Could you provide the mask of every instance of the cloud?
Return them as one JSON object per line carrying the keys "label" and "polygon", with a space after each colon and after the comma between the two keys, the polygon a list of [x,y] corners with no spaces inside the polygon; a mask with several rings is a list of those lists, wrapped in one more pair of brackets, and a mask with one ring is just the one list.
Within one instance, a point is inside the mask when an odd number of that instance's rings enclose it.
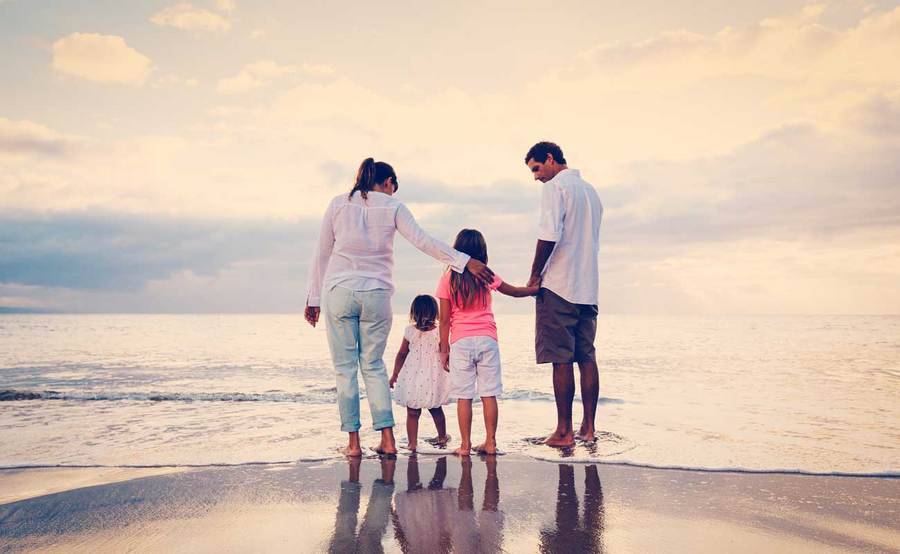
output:
{"label": "cloud", "polygon": [[215,3],[218,9],[225,12],[230,12],[236,10],[236,4],[235,0],[215,0]]}
{"label": "cloud", "polygon": [[175,274],[186,272],[199,276],[212,276],[236,263],[296,255],[293,251],[312,239],[312,224],[272,221],[248,221],[209,220],[160,216],[128,217],[110,213],[70,212],[44,215],[31,213],[4,214],[0,219],[0,282],[31,286],[118,291],[138,291],[152,280],[164,280]]}
{"label": "cloud", "polygon": [[220,79],[217,85],[217,92],[224,94],[238,94],[254,89],[268,86],[275,80],[280,78],[297,75],[326,76],[334,73],[334,69],[329,66],[320,64],[284,65],[268,60],[262,60],[247,65],[237,74],[231,77]]}
{"label": "cloud", "polygon": [[151,71],[152,61],[136,50],[128,46],[122,37],[87,33],[73,33],[54,42],[52,46],[52,66],[58,72],[97,82],[125,84],[135,86],[142,85]]}
{"label": "cloud", "polygon": [[79,139],[59,133],[42,125],[29,121],[13,121],[0,117],[0,157],[7,154],[18,155],[28,155],[33,154],[51,157],[60,157],[72,152]]}
{"label": "cloud", "polygon": [[232,23],[225,17],[217,13],[204,9],[196,7],[188,3],[179,3],[165,8],[152,16],[150,20],[157,25],[174,27],[185,30],[220,31],[228,31]]}

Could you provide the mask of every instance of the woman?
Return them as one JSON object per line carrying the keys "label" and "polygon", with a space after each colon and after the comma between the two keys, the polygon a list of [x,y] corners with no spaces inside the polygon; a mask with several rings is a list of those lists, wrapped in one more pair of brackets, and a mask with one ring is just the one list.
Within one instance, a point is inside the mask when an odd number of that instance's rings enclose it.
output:
{"label": "woman", "polygon": [[461,274],[467,269],[480,281],[489,283],[494,275],[485,265],[433,238],[420,228],[406,205],[391,197],[398,188],[396,175],[391,165],[368,158],[360,165],[354,186],[349,195],[341,194],[331,201],[323,218],[317,251],[311,264],[305,318],[313,326],[317,324],[324,299],[327,336],[336,373],[338,402],[342,429],[350,437],[344,453],[349,456],[361,456],[359,407],[358,368],[365,382],[374,429],[381,431],[381,442],[376,451],[381,454],[396,454],[392,428],[394,424],[386,369],[382,358],[392,321],[390,298],[394,290],[392,278],[394,236],[397,231],[420,250]]}

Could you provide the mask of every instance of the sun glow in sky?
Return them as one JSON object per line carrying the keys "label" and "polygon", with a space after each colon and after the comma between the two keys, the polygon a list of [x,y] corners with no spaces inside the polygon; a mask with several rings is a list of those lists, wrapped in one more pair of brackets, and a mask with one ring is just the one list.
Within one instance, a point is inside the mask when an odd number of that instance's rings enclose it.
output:
{"label": "sun glow in sky", "polygon": [[[311,248],[327,199],[350,189],[358,162],[370,155],[395,165],[401,186],[399,193],[425,228],[449,242],[461,226],[480,228],[488,240],[492,266],[512,283],[526,280],[533,251],[539,191],[522,160],[526,149],[540,139],[560,143],[570,164],[597,187],[605,207],[601,261],[601,311],[667,313],[900,313],[900,5],[896,2],[569,2],[373,3],[216,0],[141,2],[0,0],[0,308],[88,311],[300,311]],[[433,291],[441,267],[397,238],[396,307],[404,308],[413,294]],[[530,303],[503,302],[501,310],[528,310]]]}

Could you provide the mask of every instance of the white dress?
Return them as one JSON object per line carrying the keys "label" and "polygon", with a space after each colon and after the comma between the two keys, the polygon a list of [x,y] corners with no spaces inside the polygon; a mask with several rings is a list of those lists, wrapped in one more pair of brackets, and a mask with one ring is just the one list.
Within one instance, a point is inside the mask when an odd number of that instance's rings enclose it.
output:
{"label": "white dress", "polygon": [[404,337],[409,343],[409,352],[397,380],[394,397],[396,403],[402,406],[419,409],[435,408],[448,403],[450,388],[449,373],[444,371],[441,367],[439,353],[439,331],[437,327],[428,331],[420,331],[413,325],[409,325],[404,332]]}

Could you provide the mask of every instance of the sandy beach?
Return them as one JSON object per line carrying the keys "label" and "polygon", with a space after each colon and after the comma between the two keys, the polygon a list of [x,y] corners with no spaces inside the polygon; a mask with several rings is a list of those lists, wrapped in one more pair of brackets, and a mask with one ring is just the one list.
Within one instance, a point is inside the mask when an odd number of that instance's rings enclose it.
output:
{"label": "sandy beach", "polygon": [[0,550],[5,552],[138,551],[148,552],[277,551],[358,551],[657,552],[900,552],[900,479],[663,470],[613,465],[552,464],[514,455],[464,461],[457,458],[421,455],[417,458],[379,459],[227,467],[154,469],[66,468],[6,470],[0,472]]}

